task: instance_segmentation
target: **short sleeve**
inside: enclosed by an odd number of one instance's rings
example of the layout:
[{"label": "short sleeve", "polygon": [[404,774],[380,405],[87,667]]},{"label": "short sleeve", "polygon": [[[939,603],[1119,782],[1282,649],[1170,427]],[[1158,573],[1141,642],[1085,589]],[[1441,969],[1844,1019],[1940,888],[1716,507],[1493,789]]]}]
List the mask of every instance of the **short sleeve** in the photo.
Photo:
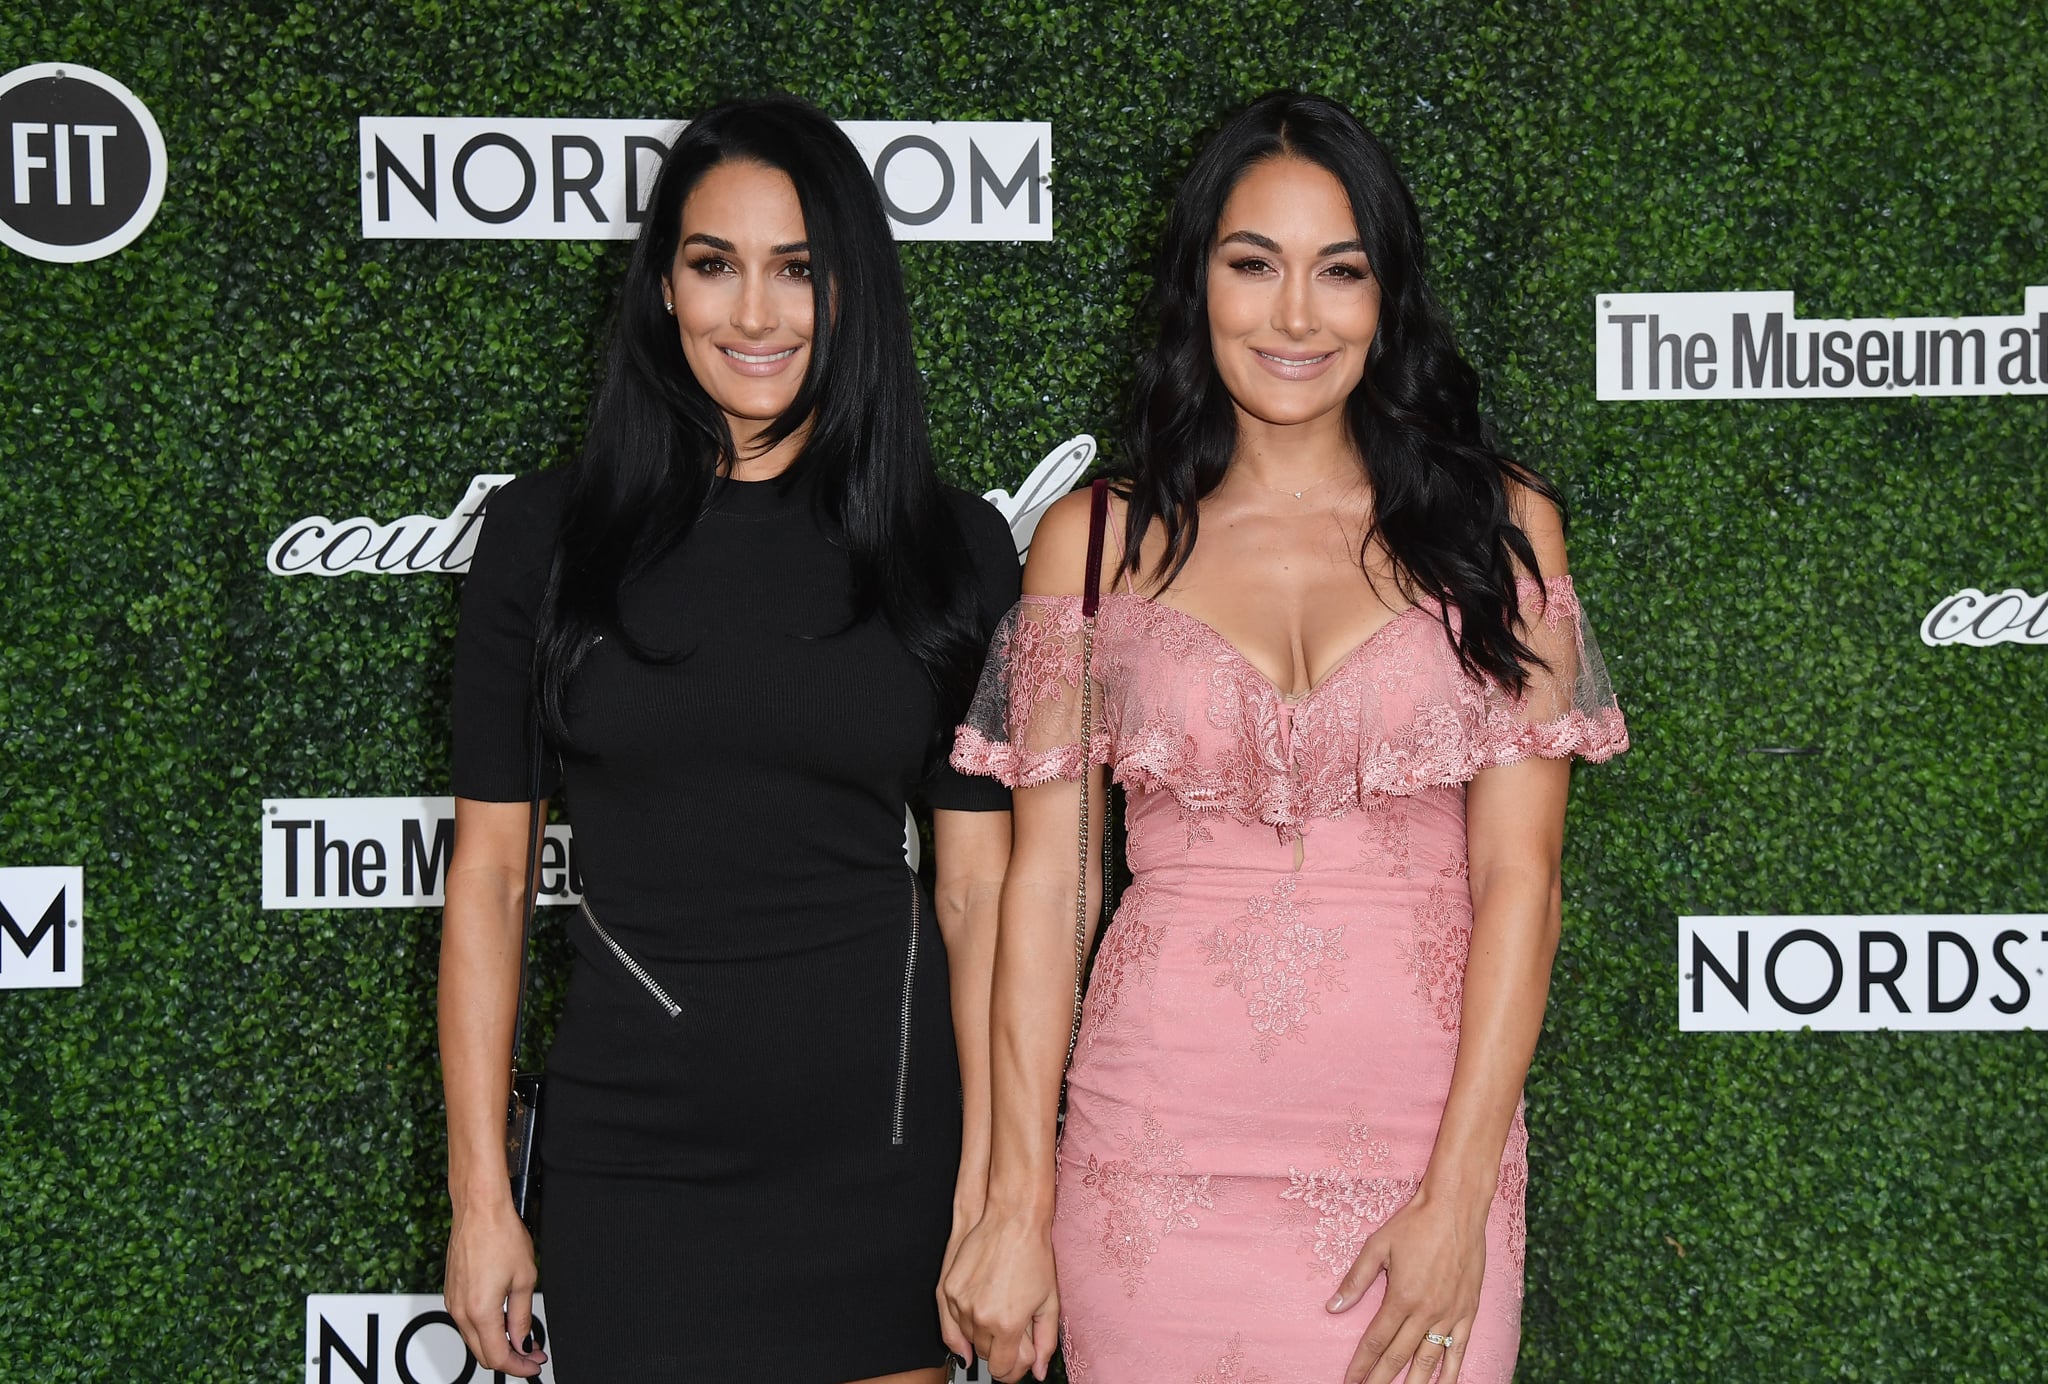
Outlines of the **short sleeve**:
[{"label": "short sleeve", "polygon": [[1518,584],[1522,639],[1541,658],[1543,666],[1531,666],[1527,685],[1518,696],[1489,682],[1480,737],[1481,767],[1509,763],[1531,757],[1562,758],[1577,757],[1593,762],[1605,761],[1629,748],[1628,730],[1599,650],[1570,577],[1561,575],[1538,582],[1524,577]]},{"label": "short sleeve", "polygon": [[[552,561],[562,488],[558,473],[544,473],[511,481],[490,496],[462,594],[454,663],[452,792],[457,796],[490,802],[525,802],[531,787],[532,724],[529,719],[531,666],[536,639],[537,617]],[[552,796],[559,773],[552,754],[542,768],[541,796]]]},{"label": "short sleeve", "polygon": [[964,772],[988,776],[1014,789],[1082,777],[1090,763],[1107,759],[1108,734],[1103,724],[1101,688],[1096,688],[1096,714],[1090,727],[1093,753],[1084,753],[1081,741],[1081,694],[1084,624],[1079,596],[1023,596],[997,628],[976,696],[956,734],[951,764]]},{"label": "short sleeve", "polygon": [[[974,575],[982,628],[996,630],[1019,596],[1022,571],[1017,558],[1015,540],[1003,515],[982,498],[949,488],[947,494],[968,549]],[[961,811],[1009,811],[1012,804],[1007,786],[990,778],[964,772],[951,761],[941,763],[921,788],[921,796],[933,809]]]}]

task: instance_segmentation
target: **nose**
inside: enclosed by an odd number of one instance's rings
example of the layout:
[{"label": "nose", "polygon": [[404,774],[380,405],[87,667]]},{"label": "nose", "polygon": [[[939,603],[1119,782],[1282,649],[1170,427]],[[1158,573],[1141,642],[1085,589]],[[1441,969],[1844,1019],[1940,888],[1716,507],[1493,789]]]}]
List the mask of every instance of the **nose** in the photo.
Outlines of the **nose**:
[{"label": "nose", "polygon": [[1286,274],[1282,278],[1274,303],[1271,324],[1275,330],[1297,339],[1311,335],[1317,328],[1318,324],[1313,302],[1311,278],[1303,274]]},{"label": "nose", "polygon": [[760,275],[744,275],[731,320],[734,327],[750,339],[765,339],[779,326],[779,315],[776,310],[768,279]]}]

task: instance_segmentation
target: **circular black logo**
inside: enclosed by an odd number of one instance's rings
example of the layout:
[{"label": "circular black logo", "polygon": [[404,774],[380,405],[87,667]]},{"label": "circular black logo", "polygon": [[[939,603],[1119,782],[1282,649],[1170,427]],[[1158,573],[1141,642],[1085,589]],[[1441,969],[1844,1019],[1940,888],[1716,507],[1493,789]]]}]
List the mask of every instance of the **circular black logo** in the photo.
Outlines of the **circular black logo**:
[{"label": "circular black logo", "polygon": [[72,64],[35,64],[0,76],[0,243],[37,259],[71,263],[100,258],[126,246],[145,230],[161,204],[166,180],[166,157],[161,132],[147,108],[123,84],[95,70]]}]

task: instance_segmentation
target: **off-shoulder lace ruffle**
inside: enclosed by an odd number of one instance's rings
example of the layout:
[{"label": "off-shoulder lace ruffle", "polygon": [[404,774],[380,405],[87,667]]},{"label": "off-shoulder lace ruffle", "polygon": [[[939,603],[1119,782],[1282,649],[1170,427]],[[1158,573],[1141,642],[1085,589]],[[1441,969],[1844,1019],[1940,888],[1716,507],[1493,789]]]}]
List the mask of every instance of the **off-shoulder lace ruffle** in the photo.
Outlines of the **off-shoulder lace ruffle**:
[{"label": "off-shoulder lace ruffle", "polygon": [[1408,795],[1468,781],[1482,769],[1535,756],[1605,760],[1629,747],[1627,728],[1569,576],[1522,584],[1523,637],[1546,662],[1519,696],[1463,671],[1434,607],[1412,607],[1364,641],[1307,694],[1289,700],[1214,629],[1185,612],[1128,593],[1106,595],[1099,610],[1094,647],[1095,712],[1086,753],[1078,740],[1082,621],[1078,597],[1025,597],[1002,622],[992,644],[986,672],[952,752],[954,766],[1020,787],[1080,777],[1086,764],[1105,764],[1125,787],[1168,792],[1190,811],[1216,812],[1294,832],[1313,819],[1340,816],[1374,794]]}]

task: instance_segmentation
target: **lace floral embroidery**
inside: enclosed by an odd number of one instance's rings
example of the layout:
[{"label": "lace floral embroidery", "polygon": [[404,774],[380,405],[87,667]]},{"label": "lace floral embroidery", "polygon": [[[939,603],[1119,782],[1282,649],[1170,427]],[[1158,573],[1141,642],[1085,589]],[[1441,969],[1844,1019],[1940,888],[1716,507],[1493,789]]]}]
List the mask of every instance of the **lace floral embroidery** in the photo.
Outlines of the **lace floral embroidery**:
[{"label": "lace floral embroidery", "polygon": [[1444,1032],[1454,1034],[1459,1031],[1462,1013],[1462,990],[1469,957],[1472,927],[1469,907],[1460,906],[1466,878],[1463,868],[1440,875],[1416,913],[1410,937],[1397,944],[1409,972],[1416,977],[1415,993],[1431,1010]]},{"label": "lace floral embroidery", "polygon": [[1361,857],[1355,869],[1396,878],[1407,878],[1410,873],[1410,799],[1386,794],[1373,794],[1361,799],[1360,810],[1363,820],[1360,836]]},{"label": "lace floral embroidery", "polygon": [[1185,847],[1189,852],[1213,843],[1213,834],[1208,821],[1209,814],[1194,811],[1176,798],[1172,800],[1179,821],[1183,829]]},{"label": "lace floral embroidery", "polygon": [[1528,1184],[1527,1129],[1519,1117],[1512,1128],[1504,1151],[1495,1198],[1503,1213],[1510,1260],[1517,1278],[1523,1273],[1526,1259],[1527,1231],[1526,1197]]},{"label": "lace floral embroidery", "polygon": [[1607,759],[1629,747],[1628,731],[1568,576],[1522,584],[1522,634],[1544,661],[1517,695],[1460,667],[1451,635],[1434,606],[1413,605],[1375,633],[1292,706],[1291,732],[1282,724],[1280,694],[1221,635],[1192,615],[1127,592],[1104,595],[1095,630],[1095,683],[1100,701],[1090,746],[1077,744],[1081,617],[1076,597],[1025,597],[997,629],[980,687],[956,738],[952,763],[965,772],[992,775],[1015,787],[1079,777],[1089,764],[1112,764],[1117,783],[1170,792],[1190,813],[1226,812],[1242,822],[1269,825],[1291,840],[1309,820],[1341,816],[1378,794],[1407,795],[1466,782],[1482,769],[1532,756]]},{"label": "lace floral embroidery", "polygon": [[1297,1226],[1307,1257],[1333,1277],[1341,1277],[1352,1266],[1367,1237],[1415,1195],[1421,1180],[1414,1176],[1394,1176],[1386,1172],[1391,1158],[1389,1147],[1355,1114],[1323,1141],[1336,1157],[1334,1165],[1305,1173],[1290,1166],[1288,1187],[1279,1194],[1291,1204],[1289,1220]]},{"label": "lace floral embroidery", "polygon": [[1086,1360],[1075,1352],[1069,1323],[1064,1315],[1060,1318],[1060,1353],[1066,1376],[1070,1384],[1084,1384],[1090,1373],[1090,1368]]},{"label": "lace floral embroidery", "polygon": [[1162,1238],[1178,1227],[1192,1229],[1199,1225],[1195,1210],[1213,1208],[1209,1175],[1190,1175],[1182,1144],[1168,1134],[1151,1114],[1144,1116],[1143,1135],[1123,1159],[1100,1161],[1091,1154],[1082,1182],[1097,1191],[1103,1203],[1102,1251],[1105,1262],[1118,1271],[1129,1294],[1135,1295]]},{"label": "lace floral embroidery", "polygon": [[1197,1375],[1193,1384],[1269,1384],[1270,1376],[1246,1363],[1244,1342],[1241,1336],[1234,1336],[1214,1367]]},{"label": "lace floral embroidery", "polygon": [[1148,882],[1142,877],[1134,880],[1117,909],[1116,916],[1103,941],[1089,977],[1085,1015],[1086,1043],[1092,1046],[1098,1033],[1116,1015],[1128,984],[1149,985],[1155,973],[1160,949],[1160,928],[1148,914],[1154,899]]},{"label": "lace floral embroidery", "polygon": [[1214,984],[1231,987],[1244,999],[1254,1032],[1254,1050],[1262,1061],[1269,1059],[1282,1039],[1304,1040],[1307,1017],[1318,1010],[1321,992],[1344,989],[1339,964],[1348,958],[1340,944],[1345,927],[1318,928],[1305,920],[1314,900],[1294,897],[1302,879],[1290,874],[1277,881],[1269,894],[1251,898],[1234,934],[1217,927],[1204,941],[1207,965],[1222,968]]}]

